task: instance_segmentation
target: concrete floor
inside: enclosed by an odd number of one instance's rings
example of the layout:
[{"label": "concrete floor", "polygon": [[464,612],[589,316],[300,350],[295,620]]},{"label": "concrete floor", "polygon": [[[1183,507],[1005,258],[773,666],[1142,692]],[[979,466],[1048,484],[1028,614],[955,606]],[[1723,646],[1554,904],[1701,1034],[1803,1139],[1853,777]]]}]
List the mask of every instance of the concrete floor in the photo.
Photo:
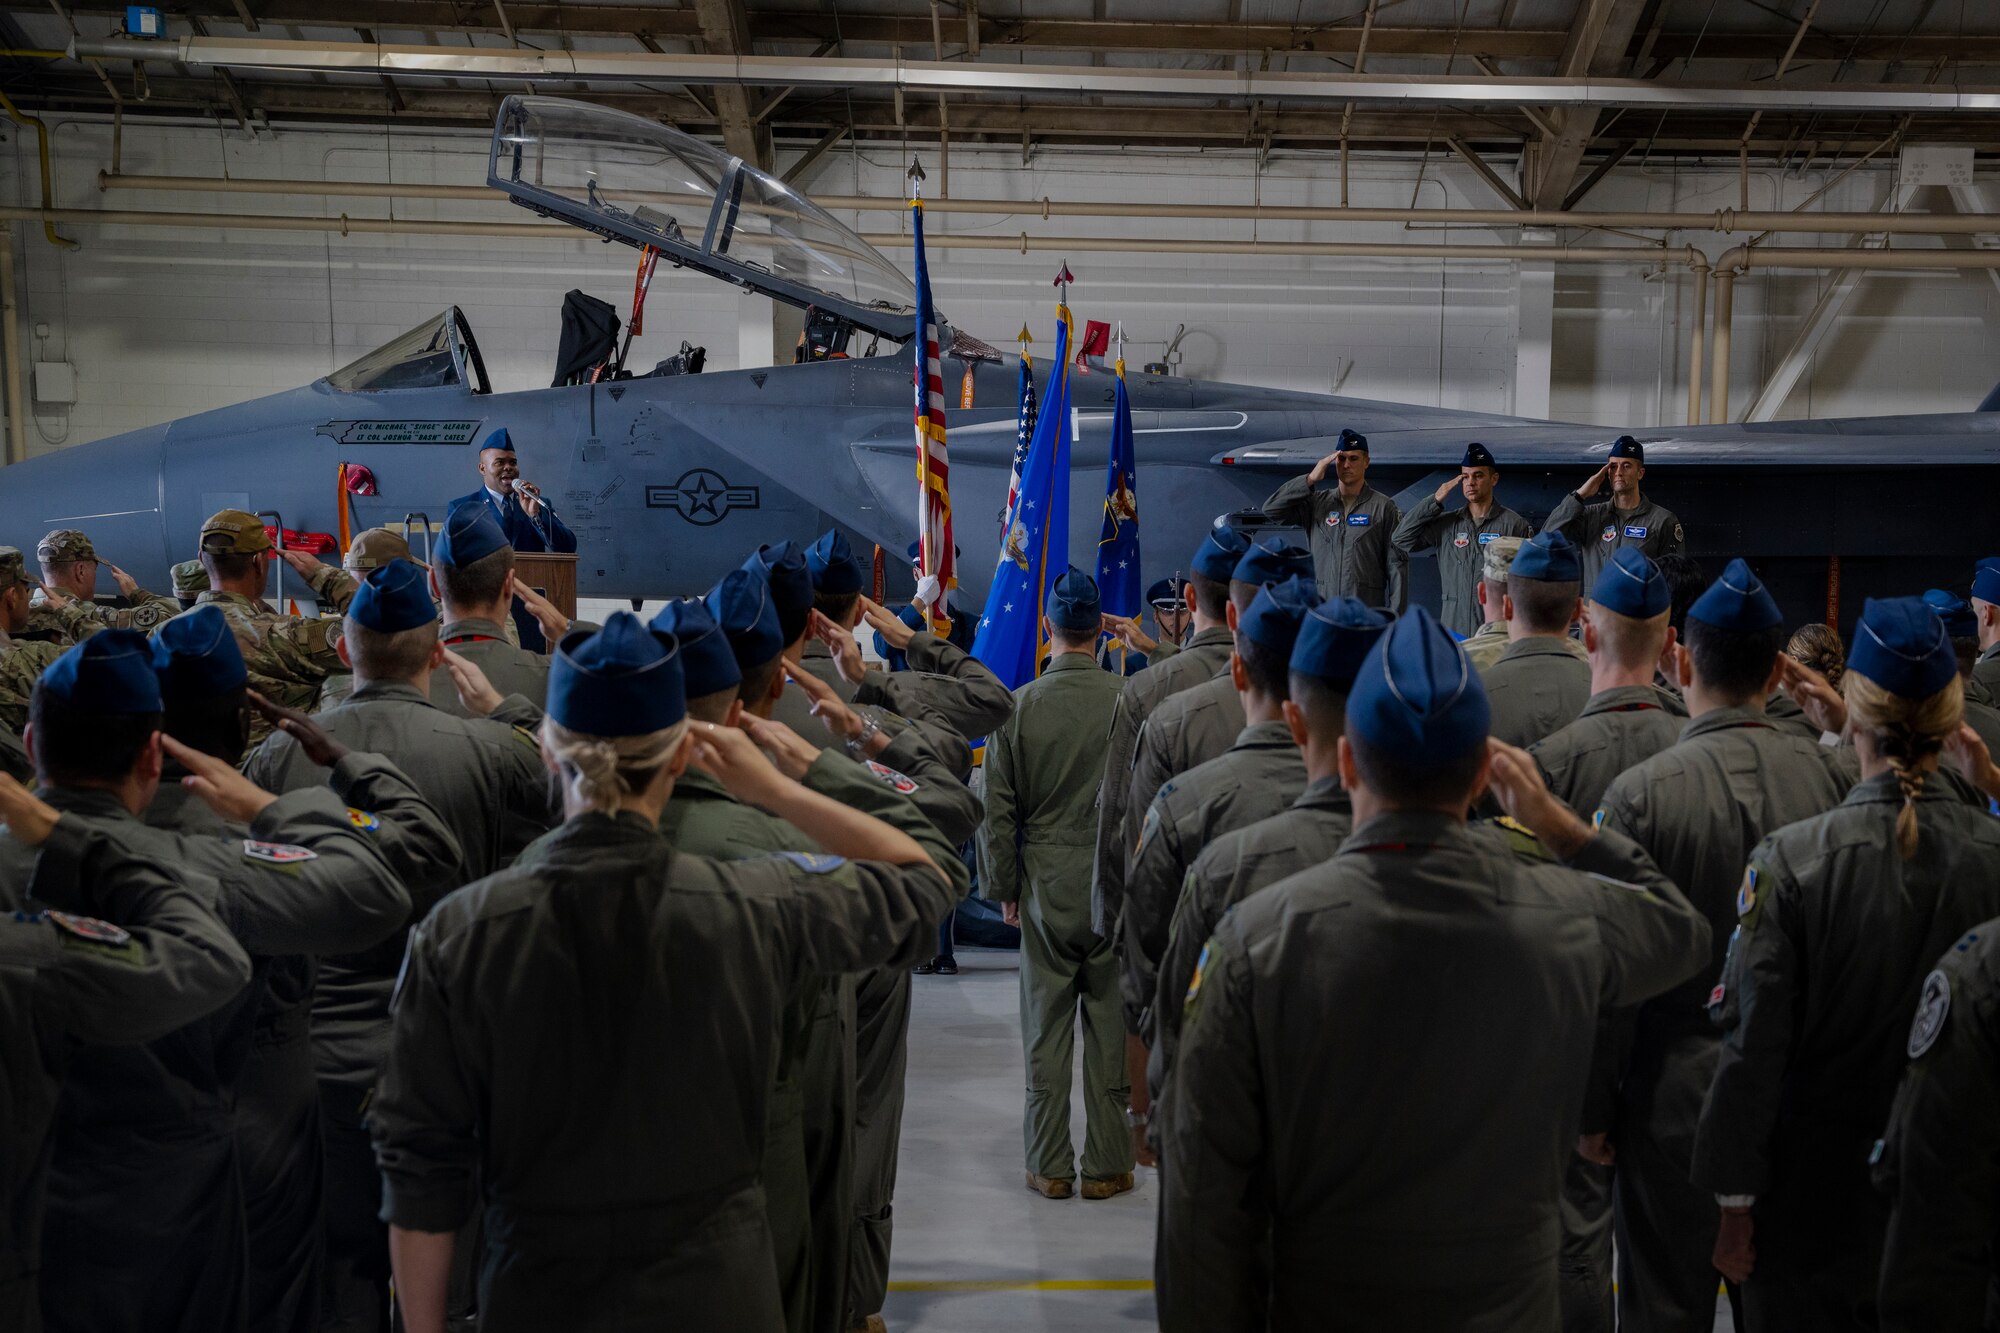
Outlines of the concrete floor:
[{"label": "concrete floor", "polygon": [[[1024,1188],[1021,1139],[1023,1080],[1015,953],[960,948],[958,978],[916,977],[907,1098],[897,1194],[892,1288],[884,1314],[892,1333],[1104,1333],[1156,1329],[1151,1285],[1158,1177],[1141,1167],[1134,1192],[1106,1201],[1047,1201]],[[1726,1304],[1720,1302],[1716,1333],[1733,1329]],[[1073,1116],[1073,1139],[1083,1143],[1081,1108]]]}]

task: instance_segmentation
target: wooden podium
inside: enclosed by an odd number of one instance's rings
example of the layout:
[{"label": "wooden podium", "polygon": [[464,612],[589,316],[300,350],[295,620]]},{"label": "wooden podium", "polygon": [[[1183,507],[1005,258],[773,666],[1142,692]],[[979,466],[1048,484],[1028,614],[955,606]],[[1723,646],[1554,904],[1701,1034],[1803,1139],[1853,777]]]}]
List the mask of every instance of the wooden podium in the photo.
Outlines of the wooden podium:
[{"label": "wooden podium", "polygon": [[577,607],[577,555],[540,552],[517,552],[515,563],[516,580],[542,595],[567,618],[575,620]]}]

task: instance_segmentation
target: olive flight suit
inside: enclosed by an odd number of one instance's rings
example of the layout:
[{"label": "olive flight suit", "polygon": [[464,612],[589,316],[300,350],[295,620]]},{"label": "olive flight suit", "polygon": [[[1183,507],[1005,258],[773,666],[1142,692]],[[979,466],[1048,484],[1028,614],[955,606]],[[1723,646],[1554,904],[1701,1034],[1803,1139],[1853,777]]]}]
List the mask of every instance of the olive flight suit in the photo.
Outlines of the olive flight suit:
[{"label": "olive flight suit", "polygon": [[1274,522],[1299,527],[1306,533],[1313,558],[1320,597],[1354,597],[1367,606],[1399,613],[1405,605],[1407,554],[1391,541],[1402,517],[1393,499],[1365,484],[1351,504],[1343,502],[1337,483],[1330,477],[1315,487],[1307,473],[1288,480],[1264,502],[1263,513]]},{"label": "olive flight suit", "polygon": [[1980,652],[1970,672],[1970,679],[1984,689],[1989,696],[2000,700],[2000,642]]},{"label": "olive flight suit", "polygon": [[1618,834],[1598,833],[1567,866],[1548,858],[1532,838],[1430,812],[1385,812],[1358,826],[1334,858],[1250,896],[1223,917],[1192,978],[1164,1108],[1161,1232],[1155,1265],[1164,1333],[1304,1333],[1308,1329],[1544,1331],[1557,1319],[1558,1184],[1573,1146],[1598,1010],[1659,994],[1693,974],[1709,956],[1708,925],[1642,851]]},{"label": "olive flight suit", "polygon": [[1531,635],[1514,640],[1494,664],[1480,669],[1491,710],[1490,736],[1516,747],[1528,748],[1576,719],[1591,697],[1591,668],[1565,647],[1567,636]]},{"label": "olive flight suit", "polygon": [[1120,978],[1127,1027],[1150,1045],[1153,1039],[1158,964],[1167,949],[1172,918],[1189,867],[1213,838],[1281,812],[1303,792],[1307,781],[1303,756],[1283,721],[1268,721],[1246,725],[1230,751],[1167,782],[1149,808],[1130,866],[1121,931]]},{"label": "olive flight suit", "polygon": [[1920,832],[1915,856],[1904,860],[1894,830],[1905,803],[1895,774],[1885,773],[1856,785],[1833,811],[1773,832],[1752,852],[1737,900],[1739,923],[1709,1010],[1724,1031],[1724,1043],[1696,1134],[1693,1182],[1719,1196],[1754,1196],[1756,1267],[1742,1289],[1746,1320],[1753,1329],[1828,1333],[1872,1328],[1888,1206],[1869,1181],[1868,1162],[1906,1064],[1907,1022],[1935,960],[1967,931],[2000,914],[2000,821],[1929,782],[1916,801]]},{"label": "olive flight suit", "polygon": [[1756,710],[1738,707],[1713,710],[1687,723],[1679,742],[1619,776],[1605,793],[1597,818],[1602,828],[1623,833],[1644,848],[1710,923],[1714,945],[1707,966],[1680,986],[1619,1019],[1614,1049],[1626,1051],[1612,1123],[1585,1121],[1585,1133],[1609,1131],[1616,1151],[1619,1326],[1630,1333],[1707,1333],[1714,1323],[1717,1277],[1712,1263],[1717,1217],[1713,1196],[1688,1180],[1695,1129],[1721,1045],[1704,1007],[1722,967],[1727,940],[1736,923],[1736,896],[1751,852],[1764,835],[1835,807],[1846,790],[1826,748],[1776,728]]},{"label": "olive flight suit", "polygon": [[483,1201],[487,1250],[479,1297],[481,1333],[538,1333],[570,1326],[726,1328],[771,1333],[785,1328],[760,1177],[783,1008],[802,978],[919,962],[955,896],[954,883],[928,862],[903,867],[791,852],[751,861],[719,862],[682,853],[636,813],[578,815],[542,844],[533,864],[500,872],[450,897],[414,930],[396,1002],[393,1045],[369,1116],[384,1183],[383,1221],[431,1234],[458,1231]]},{"label": "olive flight suit", "polygon": [[[1592,695],[1578,718],[1530,748],[1548,790],[1582,817],[1589,819],[1601,805],[1604,792],[1621,773],[1674,744],[1688,720],[1682,699],[1652,686],[1612,687]],[[1612,1267],[1612,1170],[1575,1154],[1567,1165],[1563,1202],[1562,1303],[1564,1333],[1610,1333],[1615,1325]],[[1616,1071],[1621,1058],[1613,1051],[1597,1067],[1586,1101],[1586,1120],[1605,1124],[1616,1097]]]},{"label": "olive flight suit", "polygon": [[1162,702],[1173,695],[1212,680],[1227,670],[1234,635],[1224,626],[1211,626],[1196,633],[1185,648],[1166,661],[1157,662],[1125,681],[1114,713],[1103,765],[1092,872],[1091,917],[1094,932],[1114,941],[1122,905],[1127,859],[1134,845],[1125,838],[1125,823],[1139,731]]},{"label": "olive flight suit", "polygon": [[1904,1048],[1909,1057],[1875,1161],[1874,1180],[1889,1200],[1890,1214],[1879,1286],[1879,1316],[1882,1333],[1940,1333],[1944,1330],[1991,1330],[1999,1307],[1994,1256],[2000,1249],[2000,920],[1989,920],[1970,931],[1945,952],[1924,980]]},{"label": "olive flight suit", "polygon": [[1241,699],[1226,668],[1218,677],[1164,700],[1141,728],[1135,746],[1126,807],[1125,846],[1135,847],[1147,811],[1164,783],[1230,750],[1247,723]]},{"label": "olive flight suit", "polygon": [[1110,1180],[1133,1170],[1134,1148],[1123,1118],[1130,1094],[1112,944],[1090,928],[1089,875],[1104,743],[1123,687],[1123,679],[1099,668],[1087,652],[1054,655],[1042,675],[1017,690],[1012,715],[989,739],[984,765],[987,819],[980,831],[981,893],[991,901],[1021,905],[1020,1013],[1027,1074],[1023,1127],[1026,1170],[1051,1180],[1074,1180],[1079,1165],[1070,1133],[1072,1054],[1079,1020],[1082,1027],[1086,1137],[1080,1168],[1087,1179]]},{"label": "olive flight suit", "polygon": [[1494,500],[1484,520],[1474,516],[1468,506],[1446,511],[1434,494],[1423,498],[1399,523],[1392,534],[1393,545],[1407,556],[1436,547],[1441,587],[1440,623],[1459,636],[1472,636],[1481,626],[1482,614],[1476,592],[1483,575],[1485,547],[1497,537],[1531,537],[1533,528],[1521,515]]},{"label": "olive flight suit", "polygon": [[1312,782],[1286,810],[1212,838],[1190,866],[1174,910],[1167,949],[1158,967],[1148,1079],[1156,1103],[1167,1085],[1180,1032],[1183,1007],[1199,955],[1228,909],[1262,889],[1331,858],[1352,830],[1352,801],[1336,775]]},{"label": "olive flight suit", "polygon": [[1631,509],[1617,509],[1613,500],[1587,502],[1573,492],[1566,494],[1541,525],[1544,532],[1561,532],[1577,547],[1583,562],[1582,587],[1591,589],[1606,563],[1619,548],[1634,547],[1653,561],[1685,551],[1683,526],[1672,512],[1641,495],[1640,504]]}]

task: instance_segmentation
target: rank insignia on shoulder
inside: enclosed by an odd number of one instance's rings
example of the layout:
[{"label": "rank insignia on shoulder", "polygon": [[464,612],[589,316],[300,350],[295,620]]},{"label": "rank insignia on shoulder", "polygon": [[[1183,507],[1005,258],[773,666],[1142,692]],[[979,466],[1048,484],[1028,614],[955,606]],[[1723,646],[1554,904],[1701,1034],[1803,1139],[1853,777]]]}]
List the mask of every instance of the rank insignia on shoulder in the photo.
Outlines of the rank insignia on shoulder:
[{"label": "rank insignia on shoulder", "polygon": [[1941,970],[1932,970],[1924,980],[1917,1013],[1913,1022],[1908,1041],[1907,1054],[1911,1060],[1919,1059],[1931,1049],[1943,1029],[1949,1013],[1951,997],[1950,978]]},{"label": "rank insignia on shoulder", "polygon": [[834,855],[788,851],[782,851],[775,854],[778,858],[788,861],[807,873],[816,874],[827,874],[846,864],[846,858]]},{"label": "rank insignia on shoulder", "polygon": [[380,828],[380,820],[376,815],[353,807],[347,807],[347,813],[351,825],[358,830],[366,832],[377,832]]},{"label": "rank insignia on shoulder", "polygon": [[132,937],[129,932],[114,924],[98,919],[50,909],[45,913],[50,922],[63,932],[86,942],[114,947],[122,947],[131,943]]},{"label": "rank insignia on shoulder", "polygon": [[881,781],[899,793],[908,796],[919,790],[919,784],[908,776],[877,761],[871,759],[864,761],[869,771]]},{"label": "rank insignia on shoulder", "polygon": [[246,839],[243,843],[243,853],[247,859],[282,866],[297,864],[316,859],[318,854],[310,848],[298,845],[266,842]]}]

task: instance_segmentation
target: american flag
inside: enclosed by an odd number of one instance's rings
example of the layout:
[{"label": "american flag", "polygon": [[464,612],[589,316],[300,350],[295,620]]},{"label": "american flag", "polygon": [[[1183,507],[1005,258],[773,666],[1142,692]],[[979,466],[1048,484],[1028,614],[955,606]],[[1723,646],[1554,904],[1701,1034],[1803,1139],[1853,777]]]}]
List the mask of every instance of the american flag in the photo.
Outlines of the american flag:
[{"label": "american flag", "polygon": [[1037,409],[1032,361],[1027,349],[1027,330],[1024,324],[1018,379],[1017,445],[1013,455],[1005,507],[999,518],[1003,543],[1012,523],[1019,490],[1021,474],[1034,433]]},{"label": "american flag", "polygon": [[921,198],[912,198],[917,298],[914,422],[920,488],[918,585],[913,601],[925,611],[926,617],[940,635],[949,633],[948,593],[957,584],[949,486],[945,415],[939,342],[941,336],[934,311],[923,242],[923,218]]}]

